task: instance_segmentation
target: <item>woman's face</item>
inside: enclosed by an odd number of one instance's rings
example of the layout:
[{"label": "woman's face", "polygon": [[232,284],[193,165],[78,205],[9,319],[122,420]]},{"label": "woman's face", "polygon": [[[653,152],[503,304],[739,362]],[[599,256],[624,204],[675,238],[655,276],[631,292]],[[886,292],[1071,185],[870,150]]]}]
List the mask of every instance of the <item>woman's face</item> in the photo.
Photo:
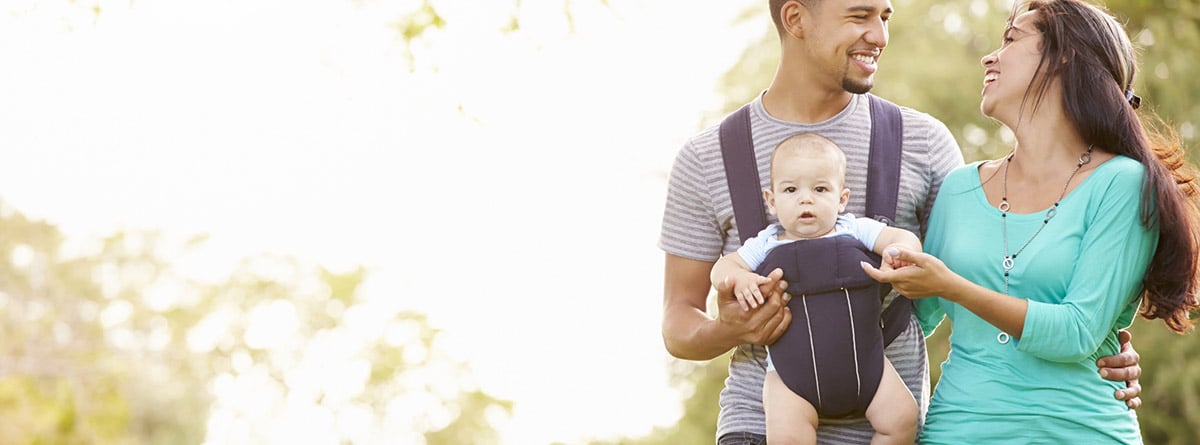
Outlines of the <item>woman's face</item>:
[{"label": "woman's face", "polygon": [[1021,111],[1021,103],[1035,75],[1041,57],[1042,35],[1034,26],[1040,17],[1036,11],[1029,11],[1017,16],[1004,32],[1002,46],[984,57],[981,61],[985,71],[980,108],[983,114],[1014,127]]}]

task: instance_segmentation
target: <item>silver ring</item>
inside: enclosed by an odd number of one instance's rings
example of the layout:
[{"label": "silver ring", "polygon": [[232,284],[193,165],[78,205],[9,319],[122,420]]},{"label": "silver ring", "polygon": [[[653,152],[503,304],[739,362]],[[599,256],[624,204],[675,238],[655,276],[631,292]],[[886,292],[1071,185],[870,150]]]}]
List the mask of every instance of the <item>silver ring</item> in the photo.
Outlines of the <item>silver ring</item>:
[{"label": "silver ring", "polygon": [[997,336],[997,339],[998,343],[1002,344],[1006,344],[1010,342],[1011,337],[1008,333],[1004,332],[1000,332]]}]

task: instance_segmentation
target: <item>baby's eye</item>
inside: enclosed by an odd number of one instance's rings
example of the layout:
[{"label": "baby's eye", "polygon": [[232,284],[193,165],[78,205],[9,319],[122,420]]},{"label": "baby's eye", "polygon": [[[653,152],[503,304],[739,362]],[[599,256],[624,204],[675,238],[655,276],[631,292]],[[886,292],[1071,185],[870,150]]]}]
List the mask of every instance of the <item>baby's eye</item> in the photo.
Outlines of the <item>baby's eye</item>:
[{"label": "baby's eye", "polygon": [[796,187],[790,186],[788,187],[786,187],[782,190],[786,193],[793,193],[796,191]]},{"label": "baby's eye", "polygon": [[823,186],[818,186],[814,188],[815,191],[819,193],[824,193],[828,191],[829,190],[827,187]]}]

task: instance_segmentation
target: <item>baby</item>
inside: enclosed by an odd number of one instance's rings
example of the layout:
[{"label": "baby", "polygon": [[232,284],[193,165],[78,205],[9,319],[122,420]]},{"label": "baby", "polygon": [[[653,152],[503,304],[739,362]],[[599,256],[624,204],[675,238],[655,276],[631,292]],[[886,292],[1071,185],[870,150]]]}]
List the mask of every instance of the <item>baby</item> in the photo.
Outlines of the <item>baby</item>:
[{"label": "baby", "polygon": [[[815,443],[819,411],[824,417],[864,414],[876,432],[872,443],[914,443],[919,412],[915,400],[882,351],[882,335],[879,328],[879,285],[864,274],[857,259],[841,260],[855,255],[866,256],[865,248],[882,257],[881,269],[894,269],[906,266],[894,258],[896,246],[920,252],[920,239],[906,230],[890,227],[872,219],[843,214],[851,192],[845,186],[846,159],[841,149],[829,139],[813,133],[802,133],[787,138],[776,147],[771,161],[771,187],[763,192],[769,212],[780,220],[745,242],[738,252],[723,256],[712,269],[711,282],[728,284],[744,311],[756,308],[765,301],[759,287],[776,264],[781,265],[793,299],[789,304],[794,317],[788,330],[775,344],[768,346],[767,371],[763,391],[768,440],[772,443]],[[821,328],[814,336],[813,327],[833,323],[838,329]],[[835,305],[832,313],[819,308]],[[847,341],[835,343],[840,335]],[[821,346],[828,341],[837,346]]]}]

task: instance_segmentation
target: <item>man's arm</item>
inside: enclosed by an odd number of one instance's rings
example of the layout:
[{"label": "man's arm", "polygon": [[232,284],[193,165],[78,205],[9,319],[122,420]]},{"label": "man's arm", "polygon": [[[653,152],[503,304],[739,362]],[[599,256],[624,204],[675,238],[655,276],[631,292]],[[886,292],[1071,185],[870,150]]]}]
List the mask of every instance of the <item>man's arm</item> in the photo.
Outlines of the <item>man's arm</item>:
[{"label": "man's arm", "polygon": [[714,263],[689,259],[666,253],[664,276],[664,300],[662,334],[666,348],[673,357],[689,360],[711,360],[741,344],[768,344],[774,341],[784,332],[792,316],[785,306],[789,296],[783,292],[787,284],[781,280],[782,273],[777,271],[767,277],[771,279],[761,287],[765,299],[764,304],[750,311],[743,311],[727,285],[718,282],[717,291],[717,318],[712,318],[707,314],[706,305],[711,284],[709,275]]},{"label": "man's arm", "polygon": [[1114,394],[1116,399],[1125,401],[1128,407],[1136,410],[1141,404],[1140,394],[1141,388],[1139,381],[1141,370],[1139,363],[1140,357],[1132,345],[1130,332],[1126,330],[1119,330],[1119,339],[1121,350],[1120,354],[1102,357],[1097,361],[1098,371],[1102,378],[1112,381],[1125,382],[1127,388],[1118,390]]}]

